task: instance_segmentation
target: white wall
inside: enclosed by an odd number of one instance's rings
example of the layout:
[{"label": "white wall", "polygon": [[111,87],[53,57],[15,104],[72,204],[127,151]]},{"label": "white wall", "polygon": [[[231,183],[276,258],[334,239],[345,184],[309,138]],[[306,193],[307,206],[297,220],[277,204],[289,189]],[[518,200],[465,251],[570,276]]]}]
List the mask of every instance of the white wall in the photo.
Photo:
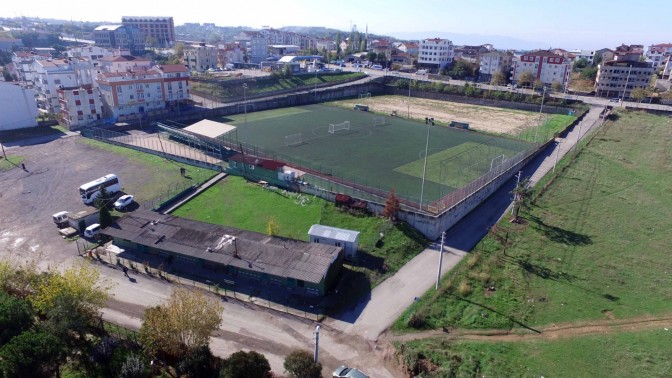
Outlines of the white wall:
[{"label": "white wall", "polygon": [[35,101],[35,91],[28,89],[24,89],[17,85],[8,83],[0,82],[0,118],[0,131],[3,131],[37,126],[36,118],[38,115],[37,105]]}]

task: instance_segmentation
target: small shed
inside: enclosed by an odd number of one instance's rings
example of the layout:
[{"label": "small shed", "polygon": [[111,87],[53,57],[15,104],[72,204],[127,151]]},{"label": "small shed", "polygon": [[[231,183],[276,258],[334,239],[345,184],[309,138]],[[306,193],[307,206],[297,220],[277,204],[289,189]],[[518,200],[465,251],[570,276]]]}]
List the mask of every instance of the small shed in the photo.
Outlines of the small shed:
[{"label": "small shed", "polygon": [[353,260],[358,249],[358,240],[360,232],[356,231],[321,225],[312,225],[308,233],[310,238],[310,242],[315,243],[330,245],[343,248],[345,256],[345,259]]},{"label": "small shed", "polygon": [[95,223],[99,223],[100,217],[100,213],[98,209],[89,209],[91,210],[86,210],[75,213],[68,213],[68,220],[69,226],[75,229],[80,232],[84,232],[85,228]]}]

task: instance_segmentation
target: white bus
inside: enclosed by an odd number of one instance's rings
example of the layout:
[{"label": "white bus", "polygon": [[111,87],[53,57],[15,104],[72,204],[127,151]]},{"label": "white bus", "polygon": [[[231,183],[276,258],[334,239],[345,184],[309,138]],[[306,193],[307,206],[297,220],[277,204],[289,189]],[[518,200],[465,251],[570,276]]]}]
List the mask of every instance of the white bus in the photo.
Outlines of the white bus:
[{"label": "white bus", "polygon": [[99,190],[101,186],[106,189],[107,193],[112,194],[119,192],[121,190],[121,186],[119,180],[117,176],[113,174],[108,174],[96,180],[86,183],[79,187],[80,196],[85,204],[91,204],[100,194]]}]

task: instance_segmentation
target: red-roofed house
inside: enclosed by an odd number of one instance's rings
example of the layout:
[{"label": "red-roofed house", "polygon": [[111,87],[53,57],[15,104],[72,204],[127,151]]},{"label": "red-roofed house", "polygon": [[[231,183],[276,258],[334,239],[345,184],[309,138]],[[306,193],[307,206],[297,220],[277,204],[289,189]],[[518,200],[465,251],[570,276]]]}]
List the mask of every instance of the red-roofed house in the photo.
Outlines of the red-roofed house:
[{"label": "red-roofed house", "polygon": [[571,73],[572,62],[567,58],[549,51],[544,50],[540,50],[524,54],[513,58],[511,81],[517,83],[523,72],[531,72],[534,77],[534,81],[539,80],[546,85],[551,85],[556,82],[561,84],[564,87]]},{"label": "red-roofed house", "polygon": [[655,69],[666,64],[668,57],[672,56],[672,43],[665,43],[663,44],[658,44],[649,46],[645,55],[646,57],[646,61],[652,63],[652,67]]}]

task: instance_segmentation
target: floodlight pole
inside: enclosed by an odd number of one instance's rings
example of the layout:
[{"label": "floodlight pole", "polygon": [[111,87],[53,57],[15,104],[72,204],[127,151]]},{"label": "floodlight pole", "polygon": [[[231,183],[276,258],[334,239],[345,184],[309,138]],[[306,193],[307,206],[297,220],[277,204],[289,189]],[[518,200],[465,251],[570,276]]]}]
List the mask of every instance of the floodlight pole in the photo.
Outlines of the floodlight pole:
[{"label": "floodlight pole", "polygon": [[247,106],[246,91],[248,87],[247,83],[243,83],[244,97],[244,115],[245,133],[244,137],[245,141],[244,141],[246,145],[247,143],[247,134],[248,132],[247,127],[248,129],[247,122]]},{"label": "floodlight pole", "polygon": [[408,98],[407,105],[408,119],[410,119],[410,108],[411,90],[411,80],[409,77],[408,84]]},{"label": "floodlight pole", "polygon": [[423,169],[423,174],[422,178],[421,189],[419,205],[419,210],[423,209],[422,208],[422,204],[424,192],[424,188],[426,172],[428,153],[428,148],[430,129],[431,123],[427,122],[428,128],[427,126],[427,131],[426,144],[424,160]]},{"label": "floodlight pole", "polygon": [[442,261],[443,255],[444,249],[443,251],[444,246],[445,230],[441,235],[441,242],[439,252],[439,262],[436,281],[435,290],[439,289],[440,280],[442,267]]},{"label": "floodlight pole", "polygon": [[544,85],[543,90],[541,104],[540,108],[538,124],[535,133],[535,137],[534,141],[536,144],[539,128],[541,123],[543,106],[544,104],[545,94],[546,88]]},{"label": "floodlight pole", "polygon": [[314,334],[315,332],[315,343],[314,358],[314,362],[317,363],[318,363],[319,351],[319,339],[320,325],[317,325]]}]

